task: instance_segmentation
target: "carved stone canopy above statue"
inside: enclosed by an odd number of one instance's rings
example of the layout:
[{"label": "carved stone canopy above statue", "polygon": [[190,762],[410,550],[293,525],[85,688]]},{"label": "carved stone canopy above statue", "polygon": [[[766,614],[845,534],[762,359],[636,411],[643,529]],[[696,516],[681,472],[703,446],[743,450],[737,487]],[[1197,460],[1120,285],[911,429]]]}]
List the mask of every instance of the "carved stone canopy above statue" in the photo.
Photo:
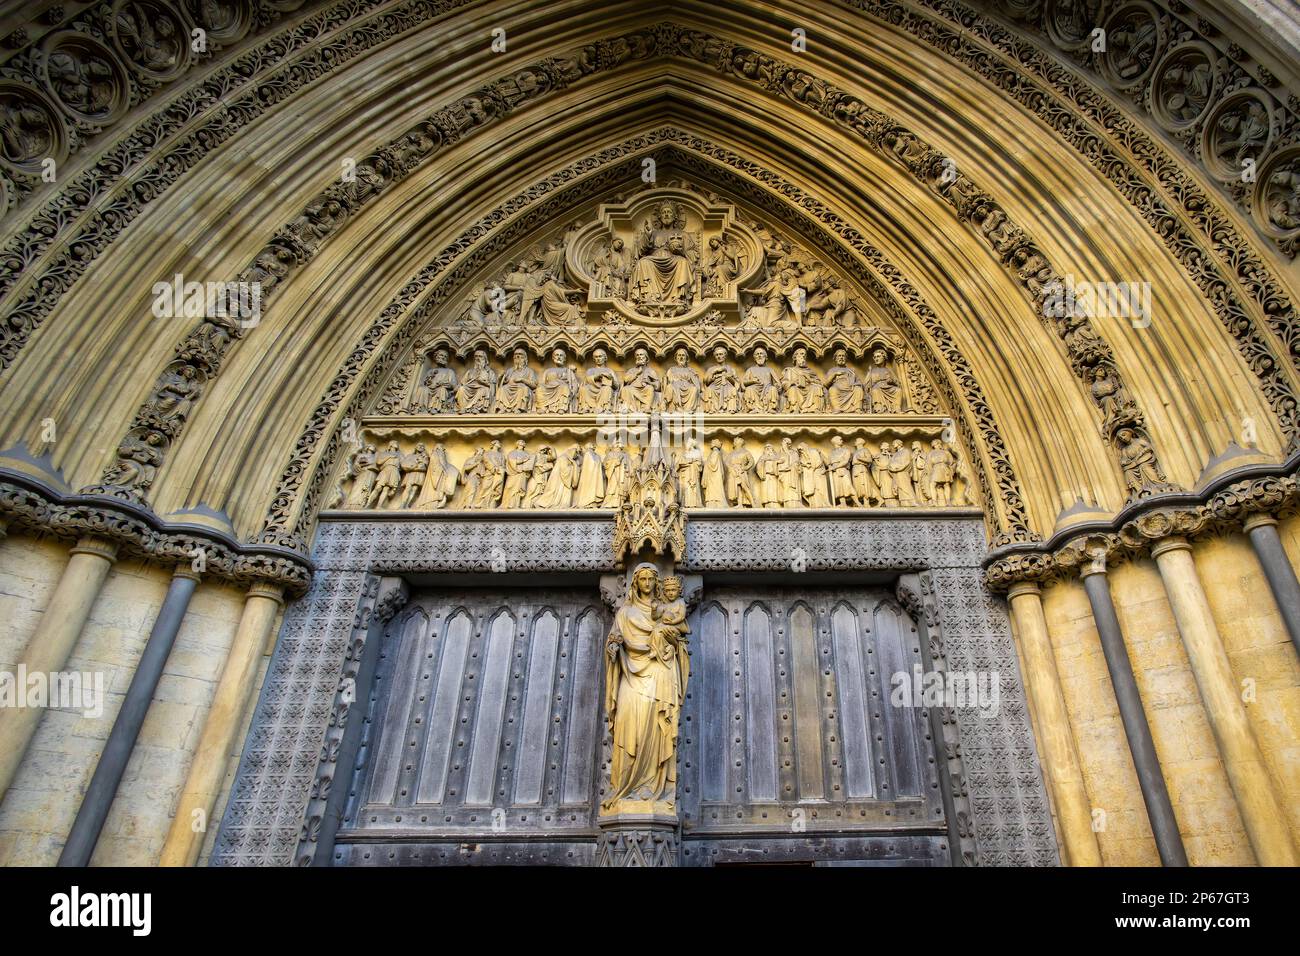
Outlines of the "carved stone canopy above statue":
[{"label": "carved stone canopy above statue", "polygon": [[740,289],[762,274],[765,250],[758,236],[739,219],[735,207],[680,188],[655,188],[639,193],[627,201],[600,205],[596,220],[576,232],[566,247],[566,264],[570,273],[588,288],[588,305],[594,311],[615,310],[636,324],[676,325],[694,322],[713,309],[737,323],[741,318]]}]

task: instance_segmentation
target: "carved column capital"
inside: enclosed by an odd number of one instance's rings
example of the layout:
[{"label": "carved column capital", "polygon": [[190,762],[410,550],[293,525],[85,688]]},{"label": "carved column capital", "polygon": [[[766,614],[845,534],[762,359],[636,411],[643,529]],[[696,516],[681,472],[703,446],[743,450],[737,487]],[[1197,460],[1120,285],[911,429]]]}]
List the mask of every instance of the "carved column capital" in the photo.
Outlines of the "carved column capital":
[{"label": "carved column capital", "polygon": [[1143,514],[1124,524],[1118,532],[1120,541],[1128,548],[1143,549],[1172,536],[1190,537],[1206,529],[1211,517],[1204,507],[1186,508],[1163,508]]},{"label": "carved column capital", "polygon": [[1238,522],[1257,514],[1276,514],[1295,502],[1299,488],[1295,475],[1270,476],[1234,483],[1211,497],[1206,505],[1206,509],[1218,522]]},{"label": "carved column capital", "polygon": [[1019,582],[1031,582],[1036,583],[1052,576],[1056,570],[1054,556],[1037,552],[1015,554],[1000,558],[985,569],[985,584],[992,591],[1005,591]]},{"label": "carved column capital", "polygon": [[1122,556],[1123,549],[1118,535],[1111,532],[1085,535],[1072,539],[1054,553],[1053,557],[1057,567],[1063,571],[1077,571],[1080,577],[1085,577],[1099,573],[1106,573],[1109,563]]}]

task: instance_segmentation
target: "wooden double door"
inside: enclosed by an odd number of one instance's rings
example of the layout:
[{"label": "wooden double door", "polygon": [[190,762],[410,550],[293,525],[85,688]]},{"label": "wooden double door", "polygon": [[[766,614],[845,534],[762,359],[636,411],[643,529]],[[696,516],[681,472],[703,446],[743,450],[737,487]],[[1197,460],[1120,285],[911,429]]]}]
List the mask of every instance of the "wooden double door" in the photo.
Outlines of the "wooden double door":
[{"label": "wooden double door", "polygon": [[[822,864],[945,865],[951,856],[930,711],[892,701],[892,684],[924,664],[916,624],[886,591],[867,587],[763,588],[730,585],[710,588],[707,583],[691,619],[691,678],[680,727],[679,795],[683,865],[792,862]],[[336,842],[335,862],[354,865],[499,863],[586,864],[594,859],[596,816],[609,752],[602,710],[603,648],[612,616],[594,588],[419,590],[389,625],[367,704],[368,717],[350,797]]]}]

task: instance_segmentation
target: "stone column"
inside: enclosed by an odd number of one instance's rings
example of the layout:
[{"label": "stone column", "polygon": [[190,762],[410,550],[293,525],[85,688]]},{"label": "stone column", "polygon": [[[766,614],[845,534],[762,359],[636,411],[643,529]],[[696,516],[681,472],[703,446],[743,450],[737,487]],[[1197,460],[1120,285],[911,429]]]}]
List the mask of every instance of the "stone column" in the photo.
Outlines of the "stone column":
[{"label": "stone column", "polygon": [[164,667],[200,576],[187,564],[177,567],[149,637],[58,862],[59,866],[87,866],[89,862],[152,700]]},{"label": "stone column", "polygon": [[1284,813],[1247,716],[1245,708],[1191,554],[1191,546],[1185,538],[1176,535],[1156,542],[1150,551],[1158,567],[1181,636],[1185,646],[1204,706],[1258,863],[1270,866],[1296,866],[1299,861],[1289,834]]},{"label": "stone column", "polygon": [[[93,605],[117,556],[118,546],[115,541],[87,535],[70,548],[70,558],[18,666],[20,672],[28,674],[57,672],[64,668],[83,630]],[[39,723],[43,709],[34,707],[0,708],[0,800],[8,790]]]},{"label": "stone column", "polygon": [[1147,811],[1153,834],[1162,863],[1166,866],[1188,866],[1187,858],[1133,672],[1109,587],[1104,560],[1083,565],[1081,575],[1090,603]]},{"label": "stone column", "polygon": [[284,601],[282,587],[258,582],[250,587],[240,621],[202,732],[186,782],[179,798],[172,824],[159,860],[160,866],[192,866],[198,858],[225,772],[230,752],[253,690],[259,659],[265,651],[278,609]]},{"label": "stone column", "polygon": [[1244,529],[1257,555],[1288,633],[1294,645],[1300,652],[1300,582],[1286,554],[1277,531],[1277,521],[1272,516],[1258,513],[1252,515],[1244,522]]},{"label": "stone column", "polygon": [[1032,697],[1041,736],[1039,744],[1048,783],[1053,799],[1069,866],[1100,866],[1102,861],[1092,824],[1090,802],[1084,785],[1065,702],[1059,681],[1038,585],[1033,582],[1018,582],[1009,589],[1008,597],[1020,647],[1028,691]]}]

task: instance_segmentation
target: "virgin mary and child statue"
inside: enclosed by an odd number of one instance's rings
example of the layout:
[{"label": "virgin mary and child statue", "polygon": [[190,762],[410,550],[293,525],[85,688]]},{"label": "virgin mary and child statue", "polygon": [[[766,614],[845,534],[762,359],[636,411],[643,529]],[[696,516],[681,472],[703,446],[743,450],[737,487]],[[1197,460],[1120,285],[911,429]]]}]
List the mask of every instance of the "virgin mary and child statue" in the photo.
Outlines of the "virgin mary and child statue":
[{"label": "virgin mary and child statue", "polygon": [[675,814],[676,778],[676,748],[680,712],[689,675],[686,614],[680,577],[668,576],[660,583],[655,565],[643,562],[634,569],[627,597],[616,613],[606,647],[605,706],[612,737],[609,789],[601,813]]}]

